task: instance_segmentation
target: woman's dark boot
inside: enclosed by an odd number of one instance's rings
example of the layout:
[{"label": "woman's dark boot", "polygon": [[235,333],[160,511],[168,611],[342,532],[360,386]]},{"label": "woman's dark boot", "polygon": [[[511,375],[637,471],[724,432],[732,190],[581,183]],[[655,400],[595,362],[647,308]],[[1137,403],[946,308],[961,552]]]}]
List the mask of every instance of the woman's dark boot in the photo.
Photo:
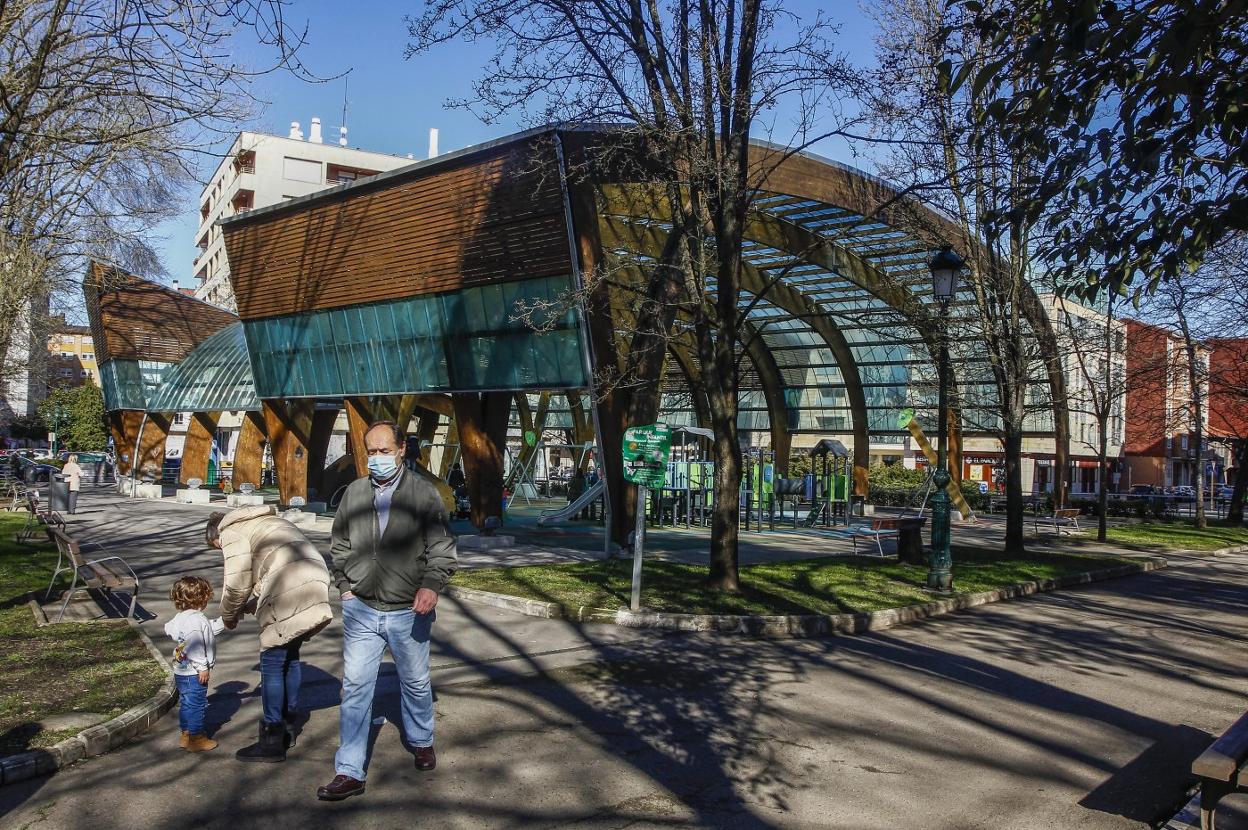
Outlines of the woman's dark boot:
[{"label": "woman's dark boot", "polygon": [[284,723],[270,724],[262,720],[259,726],[259,738],[257,743],[236,751],[236,758],[241,761],[262,762],[274,763],[284,761],[286,757],[287,737],[286,727]]}]

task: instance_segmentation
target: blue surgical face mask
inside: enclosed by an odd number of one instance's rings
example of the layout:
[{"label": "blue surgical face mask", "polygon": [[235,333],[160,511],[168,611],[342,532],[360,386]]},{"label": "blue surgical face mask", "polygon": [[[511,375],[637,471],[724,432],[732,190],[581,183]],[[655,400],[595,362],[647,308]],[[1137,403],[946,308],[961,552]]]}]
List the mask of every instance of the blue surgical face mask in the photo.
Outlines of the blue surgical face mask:
[{"label": "blue surgical face mask", "polygon": [[397,468],[397,463],[396,456],[380,454],[382,455],[373,455],[369,457],[368,462],[369,473],[374,478],[380,480],[387,480],[394,474]]}]

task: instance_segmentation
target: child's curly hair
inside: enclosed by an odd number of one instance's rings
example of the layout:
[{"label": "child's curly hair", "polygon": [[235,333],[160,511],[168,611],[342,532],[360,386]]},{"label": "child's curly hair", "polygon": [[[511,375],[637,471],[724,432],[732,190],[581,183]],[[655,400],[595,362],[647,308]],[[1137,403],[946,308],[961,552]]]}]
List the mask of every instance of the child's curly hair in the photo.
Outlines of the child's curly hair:
[{"label": "child's curly hair", "polygon": [[196,576],[186,576],[179,579],[170,591],[170,599],[179,611],[191,609],[199,610],[205,608],[215,595],[213,589],[206,579]]}]

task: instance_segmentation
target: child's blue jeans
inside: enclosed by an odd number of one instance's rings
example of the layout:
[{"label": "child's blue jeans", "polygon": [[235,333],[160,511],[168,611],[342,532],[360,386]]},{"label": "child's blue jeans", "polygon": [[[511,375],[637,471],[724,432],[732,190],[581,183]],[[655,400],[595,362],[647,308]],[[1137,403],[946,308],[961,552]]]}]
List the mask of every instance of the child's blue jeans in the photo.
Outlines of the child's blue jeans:
[{"label": "child's blue jeans", "polygon": [[207,703],[206,686],[200,683],[197,674],[185,675],[177,674],[175,678],[179,696],[179,720],[182,731],[195,735],[204,733],[204,722]]}]

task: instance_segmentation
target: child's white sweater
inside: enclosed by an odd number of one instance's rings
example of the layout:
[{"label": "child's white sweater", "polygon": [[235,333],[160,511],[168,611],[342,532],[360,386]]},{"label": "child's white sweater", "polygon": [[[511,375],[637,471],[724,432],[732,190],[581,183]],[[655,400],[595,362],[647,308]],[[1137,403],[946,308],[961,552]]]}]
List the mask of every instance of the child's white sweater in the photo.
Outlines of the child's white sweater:
[{"label": "child's white sweater", "polygon": [[173,663],[175,674],[182,675],[193,675],[212,667],[215,661],[214,637],[225,629],[220,617],[210,621],[201,610],[189,609],[180,612],[164,626],[164,630],[176,643],[173,656]]}]

